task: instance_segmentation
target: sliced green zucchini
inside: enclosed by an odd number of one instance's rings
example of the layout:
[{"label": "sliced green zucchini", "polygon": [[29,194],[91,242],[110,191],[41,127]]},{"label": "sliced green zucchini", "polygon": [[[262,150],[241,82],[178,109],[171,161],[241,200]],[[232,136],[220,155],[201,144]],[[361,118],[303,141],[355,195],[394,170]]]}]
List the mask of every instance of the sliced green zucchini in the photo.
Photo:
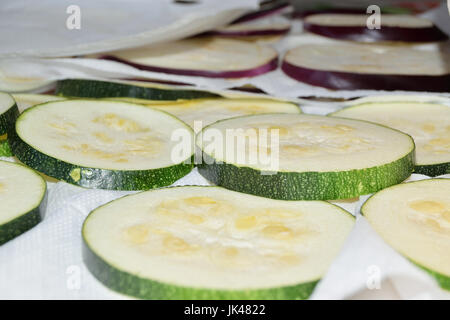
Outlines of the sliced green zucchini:
[{"label": "sliced green zucchini", "polygon": [[41,221],[40,205],[44,198],[46,191],[46,183],[40,175],[29,168],[19,164],[4,161],[0,161],[0,245],[1,245],[25,232],[33,227]]},{"label": "sliced green zucchini", "polygon": [[397,185],[383,190],[370,197],[362,207],[361,212],[368,220],[372,226],[385,241],[396,250],[432,275],[444,289],[450,290],[450,179],[427,179]]},{"label": "sliced green zucchini", "polygon": [[[189,139],[193,139],[193,133],[190,127],[173,116],[163,112],[140,105],[115,101],[75,100],[66,100],[41,104],[30,108],[21,114],[16,123],[14,134],[10,140],[12,150],[19,160],[31,167],[51,177],[84,187],[93,188],[121,190],[142,190],[169,185],[191,171],[193,150],[192,141],[174,141],[171,134],[177,129]],[[178,145],[184,153],[172,155],[172,151]]]},{"label": "sliced green zucchini", "polygon": [[184,186],[149,191],[124,197],[100,207],[91,212],[85,221],[82,229],[84,261],[91,273],[107,287],[130,296],[147,299],[307,299],[338,253],[354,224],[354,217],[342,209],[329,203],[320,201],[280,201],[248,195],[216,187]]},{"label": "sliced green zucchini", "polygon": [[22,93],[18,93],[16,94],[12,94],[12,95],[18,106],[20,112],[22,112],[30,107],[34,106],[35,105],[47,102],[54,101],[64,100],[66,98],[62,97],[53,95],[45,94],[34,94]]},{"label": "sliced green zucchini", "polygon": [[375,97],[369,100],[354,101],[350,107],[338,111],[331,114],[333,116],[343,117],[371,121],[385,125],[407,133],[413,137],[416,147],[416,163],[415,172],[431,176],[435,176],[450,173],[450,99],[446,100],[440,97],[412,96],[400,96],[389,99],[390,95],[383,97]]},{"label": "sliced green zucchini", "polygon": [[299,114],[266,114],[240,117],[219,121],[203,129],[197,136],[196,143],[203,152],[203,161],[199,165],[199,172],[210,181],[229,189],[276,199],[293,200],[331,200],[352,198],[357,196],[374,192],[391,185],[399,183],[411,175],[414,164],[414,143],[411,137],[399,131],[364,121]]},{"label": "sliced green zucchini", "polygon": [[170,103],[155,103],[148,100],[123,98],[119,99],[137,103],[145,104],[149,106],[172,114],[179,118],[191,126],[197,132],[203,127],[219,120],[245,115],[269,113],[277,112],[278,113],[301,113],[301,109],[296,104],[292,102],[269,99],[255,98],[219,99],[199,99],[187,101],[181,101]]},{"label": "sliced green zucchini", "polygon": [[151,83],[147,83],[142,81],[106,81],[82,79],[69,79],[57,81],[56,94],[69,97],[99,98],[114,97],[129,97],[142,99],[170,101],[182,99],[188,100],[190,99],[209,98],[220,97],[220,95],[206,91],[178,87],[174,88],[167,85],[163,85]]}]

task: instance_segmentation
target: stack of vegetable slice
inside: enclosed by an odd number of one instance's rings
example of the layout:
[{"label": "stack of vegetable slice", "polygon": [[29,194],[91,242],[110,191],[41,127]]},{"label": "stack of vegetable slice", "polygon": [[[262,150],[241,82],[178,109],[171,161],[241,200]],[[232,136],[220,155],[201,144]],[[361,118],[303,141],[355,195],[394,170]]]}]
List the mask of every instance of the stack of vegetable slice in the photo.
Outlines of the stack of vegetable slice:
[{"label": "stack of vegetable slice", "polygon": [[360,99],[351,102],[351,106],[342,110],[333,113],[332,116],[351,118],[370,121],[382,124],[399,130],[409,134],[413,137],[416,147],[416,161],[415,172],[431,176],[435,176],[450,173],[450,99],[440,97],[426,96],[380,96]]},{"label": "stack of vegetable slice", "polygon": [[27,167],[14,163],[0,161],[0,245],[1,245],[25,232],[33,227],[41,221],[41,215],[40,206],[44,198],[46,191],[46,183],[40,175]]},{"label": "stack of vegetable slice", "polygon": [[257,197],[216,187],[186,186],[149,191],[121,198],[96,209],[88,216],[83,225],[84,259],[89,270],[105,285],[119,292],[136,297],[150,299],[307,299],[312,292],[317,282],[324,274],[342,246],[354,223],[354,217],[338,207],[326,202],[316,201],[283,201]]},{"label": "stack of vegetable slice", "polygon": [[[293,200],[330,200],[350,198],[374,192],[391,185],[399,183],[409,177],[414,168],[414,143],[411,137],[399,131],[364,121],[308,115],[280,114],[266,114],[240,117],[219,121],[203,129],[197,136],[196,143],[203,153],[203,161],[199,166],[199,172],[212,182],[229,189],[276,199]],[[215,139],[219,134],[226,139]]]},{"label": "stack of vegetable slice", "polygon": [[309,14],[303,17],[303,25],[305,30],[317,35],[334,39],[330,40],[315,36],[315,39],[324,44],[310,43],[301,45],[288,51],[284,58],[282,69],[290,78],[313,85],[338,90],[356,90],[360,89],[446,92],[450,91],[450,48],[446,42],[448,36],[427,19],[409,15],[383,13],[381,17],[375,13],[371,16],[364,14],[343,12],[337,13],[325,13]]}]

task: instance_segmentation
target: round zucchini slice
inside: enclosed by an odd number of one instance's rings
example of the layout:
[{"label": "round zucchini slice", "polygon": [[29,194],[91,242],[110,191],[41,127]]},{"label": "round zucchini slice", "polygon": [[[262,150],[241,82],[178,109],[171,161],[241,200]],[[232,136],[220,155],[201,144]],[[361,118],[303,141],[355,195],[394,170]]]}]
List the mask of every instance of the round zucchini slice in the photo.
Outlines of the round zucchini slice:
[{"label": "round zucchini slice", "polygon": [[399,131],[365,121],[300,114],[265,114],[240,117],[219,121],[203,129],[197,136],[196,142],[199,149],[203,151],[203,158],[199,165],[199,172],[210,181],[229,189],[276,199],[293,200],[331,200],[352,198],[357,196],[374,192],[391,185],[399,183],[409,177],[414,168],[414,143],[411,137]]},{"label": "round zucchini slice", "polygon": [[450,291],[450,179],[426,179],[397,185],[380,191],[367,200],[360,210],[381,237],[392,247],[436,278],[441,287]]},{"label": "round zucchini slice", "polygon": [[[51,177],[84,187],[117,190],[142,190],[169,185],[190,172],[193,166],[191,159],[193,152],[192,140],[193,132],[191,128],[180,120],[166,113],[140,105],[115,101],[73,100],[64,100],[37,105],[24,111],[17,120],[15,130],[10,142],[13,152],[19,160],[33,168]],[[181,142],[172,139],[172,135],[177,130],[184,138]],[[182,150],[178,153],[171,153],[177,148]]]},{"label": "round zucchini slice", "polygon": [[370,121],[382,124],[396,129],[406,133],[413,137],[416,147],[416,161],[415,172],[431,176],[435,176],[450,173],[450,99],[445,100],[439,97],[434,98],[422,96],[400,96],[390,101],[388,96],[384,97],[375,97],[371,100],[353,101],[352,106],[330,114],[334,116],[350,118]]},{"label": "round zucchini slice", "polygon": [[184,186],[149,191],[124,197],[93,210],[85,221],[82,229],[84,262],[91,273],[107,287],[130,296],[147,299],[307,299],[318,281],[326,272],[330,264],[337,255],[354,224],[354,217],[342,209],[329,203],[320,201],[283,201],[257,197],[216,187]]},{"label": "round zucchini slice", "polygon": [[209,98],[220,97],[220,95],[206,91],[178,87],[176,88],[165,85],[158,84],[141,81],[105,81],[85,79],[69,79],[57,81],[56,94],[68,97],[97,98],[118,97],[128,97],[141,99],[171,101],[181,99],[187,100],[192,99]]},{"label": "round zucchini slice", "polygon": [[200,99],[187,101],[183,101],[171,103],[160,103],[156,104],[145,100],[125,98],[121,100],[144,104],[159,110],[167,112],[174,115],[188,124],[197,132],[203,127],[213,123],[219,120],[246,115],[270,113],[301,113],[300,107],[296,104],[292,102],[269,99],[242,98],[226,99]]},{"label": "round zucchini slice", "polygon": [[27,231],[39,223],[41,219],[40,205],[45,197],[46,189],[46,184],[42,177],[31,169],[19,164],[4,161],[0,161],[0,245],[1,245]]}]

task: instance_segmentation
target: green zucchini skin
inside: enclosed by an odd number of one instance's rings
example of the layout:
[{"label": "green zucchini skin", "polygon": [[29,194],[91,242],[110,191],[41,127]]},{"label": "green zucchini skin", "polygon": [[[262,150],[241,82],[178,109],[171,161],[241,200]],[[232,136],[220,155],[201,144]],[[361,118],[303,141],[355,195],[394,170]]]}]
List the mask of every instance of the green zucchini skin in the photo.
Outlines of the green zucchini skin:
[{"label": "green zucchini skin", "polygon": [[111,265],[94,252],[86,242],[83,234],[83,260],[89,271],[102,283],[107,287],[113,290],[123,294],[143,299],[168,300],[262,300],[270,299],[283,300],[303,300],[308,298],[312,293],[319,280],[301,284],[277,288],[244,290],[218,290],[178,286],[173,284],[168,284],[140,277],[120,270]]},{"label": "green zucchini skin", "polygon": [[217,94],[205,91],[177,89],[167,89],[146,87],[135,85],[120,83],[95,80],[71,79],[58,81],[56,87],[56,94],[69,97],[101,98],[112,97],[128,97],[151,100],[157,100],[172,101],[180,99],[187,99],[185,100],[204,98],[217,98],[222,97]]},{"label": "green zucchini skin", "polygon": [[40,211],[40,207],[37,207],[29,212],[14,219],[0,226],[0,246],[18,236],[32,228],[38,224],[42,220],[42,216]]},{"label": "green zucchini skin", "polygon": [[208,155],[203,152],[203,162],[197,166],[199,173],[211,182],[228,189],[274,199],[287,200],[333,200],[351,198],[366,194],[372,193],[392,185],[398,184],[410,176],[414,168],[414,148],[407,155],[391,163],[379,166],[355,170],[335,172],[280,172],[270,175],[265,175],[255,169],[248,167],[241,167],[226,163],[217,163]]},{"label": "green zucchini skin", "polygon": [[115,190],[146,190],[165,186],[169,185],[189,173],[193,167],[193,160],[188,163],[182,163],[167,167],[147,170],[115,170],[92,168],[84,167],[69,163],[49,156],[33,148],[21,139],[14,129],[10,138],[10,145],[13,152],[19,160],[30,167],[51,177],[76,185],[87,188]]},{"label": "green zucchini skin", "polygon": [[7,111],[0,115],[0,135],[8,134],[11,129],[13,128],[16,121],[19,115],[19,111],[18,107],[16,103],[13,104]]},{"label": "green zucchini skin", "polygon": [[416,165],[415,168],[414,172],[420,174],[426,175],[432,177],[433,177],[450,173],[450,162],[446,162],[446,163],[435,164],[425,165]]},{"label": "green zucchini skin", "polygon": [[9,145],[8,140],[1,140],[0,143],[0,157],[9,157],[13,156]]}]

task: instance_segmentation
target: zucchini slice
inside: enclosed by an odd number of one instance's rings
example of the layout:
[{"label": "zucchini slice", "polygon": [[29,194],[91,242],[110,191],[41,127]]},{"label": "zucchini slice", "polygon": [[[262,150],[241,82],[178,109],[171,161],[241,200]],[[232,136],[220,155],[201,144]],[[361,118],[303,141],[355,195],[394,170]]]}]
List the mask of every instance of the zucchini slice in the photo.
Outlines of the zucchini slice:
[{"label": "zucchini slice", "polygon": [[44,198],[46,191],[46,183],[40,175],[29,168],[19,164],[4,161],[0,161],[0,245],[1,245],[25,232],[33,227],[41,221],[40,205]]},{"label": "zucchini slice", "polygon": [[400,253],[428,272],[436,278],[441,287],[450,291],[450,179],[427,179],[397,185],[380,191],[367,200],[360,210],[381,237],[391,246]]},{"label": "zucchini slice", "polygon": [[363,99],[359,104],[358,100],[352,102],[352,106],[333,113],[330,115],[341,117],[357,119],[370,121],[382,124],[404,132],[412,136],[416,146],[416,163],[415,172],[431,176],[435,176],[450,173],[450,99],[445,100],[439,97],[434,98],[431,96],[401,96],[397,97],[392,101],[389,96],[383,96],[381,97],[375,97],[371,100]]},{"label": "zucchini slice", "polygon": [[86,266],[95,277],[109,288],[127,295],[147,299],[307,299],[338,253],[354,224],[354,217],[344,210],[327,202],[317,201],[284,201],[262,198],[231,191],[217,187],[184,186],[149,191],[127,196],[95,209],[85,220],[82,231],[84,245],[83,256]]},{"label": "zucchini slice", "polygon": [[411,42],[430,42],[447,40],[448,36],[438,28],[429,20],[416,16],[400,14],[383,14],[379,29],[368,29],[367,24],[368,18],[367,14],[323,13],[325,14],[316,14],[307,16],[302,23],[305,30],[326,37],[343,40],[366,42],[392,41]]},{"label": "zucchini slice", "polygon": [[199,172],[210,181],[229,189],[276,199],[293,200],[331,200],[351,198],[374,192],[391,185],[399,183],[409,177],[414,168],[414,143],[411,137],[399,131],[365,121],[300,114],[263,114],[223,120],[206,127],[197,135],[196,144],[203,152],[203,160],[199,165]]},{"label": "zucchini slice", "polygon": [[197,132],[203,127],[219,120],[245,115],[271,113],[301,113],[300,107],[296,104],[292,102],[269,99],[241,98],[229,99],[202,99],[186,101],[182,101],[171,103],[155,103],[151,101],[136,99],[130,99],[126,98],[120,100],[144,104],[159,110],[167,112],[174,115],[188,124]]},{"label": "zucchini slice", "polygon": [[122,50],[109,53],[99,57],[124,63],[139,69],[162,73],[219,78],[236,78],[256,76],[276,69],[278,64],[277,57],[277,51],[271,47],[249,42],[232,39],[220,38],[201,37],[187,39],[144,47]]},{"label": "zucchini slice", "polygon": [[[37,105],[23,112],[17,120],[15,130],[10,142],[13,152],[19,160],[31,167],[51,177],[84,187],[119,190],[142,190],[169,185],[190,172],[193,166],[191,159],[193,152],[192,140],[187,142],[172,140],[171,135],[177,129],[188,138],[193,139],[192,129],[180,120],[166,113],[140,105],[115,101],[73,100],[64,100]],[[179,146],[184,153],[172,155],[172,149]]]},{"label": "zucchini slice", "polygon": [[220,95],[206,91],[183,88],[175,88],[165,85],[150,83],[142,81],[105,81],[85,79],[69,79],[58,81],[56,87],[56,94],[63,96],[70,97],[96,98],[119,97],[127,97],[151,100],[158,100],[169,101],[182,99],[187,100],[192,99],[220,97]]},{"label": "zucchini slice", "polygon": [[444,44],[438,49],[427,49],[416,46],[395,46],[368,44],[342,44],[305,44],[290,50],[286,54],[281,68],[291,78],[316,86],[340,90],[370,89],[377,90],[400,90],[442,92],[450,92],[450,46]]}]

